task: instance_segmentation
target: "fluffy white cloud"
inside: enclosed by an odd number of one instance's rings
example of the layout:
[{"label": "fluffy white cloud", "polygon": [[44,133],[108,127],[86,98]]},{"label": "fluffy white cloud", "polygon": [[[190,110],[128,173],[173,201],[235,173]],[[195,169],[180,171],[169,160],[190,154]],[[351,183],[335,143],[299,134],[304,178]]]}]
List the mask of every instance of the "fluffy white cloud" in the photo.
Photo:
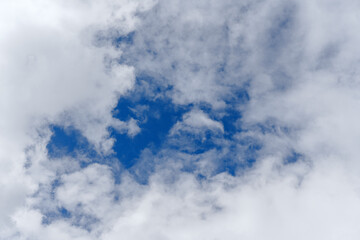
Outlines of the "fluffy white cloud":
[{"label": "fluffy white cloud", "polygon": [[210,118],[207,114],[200,110],[195,109],[185,114],[181,122],[177,122],[170,131],[171,136],[172,135],[177,133],[180,131],[184,131],[189,132],[194,134],[198,134],[202,131],[207,130],[224,132],[224,129],[223,124]]},{"label": "fluffy white cloud", "polygon": [[[151,2],[125,1],[103,1],[99,2],[89,1],[55,1],[49,2],[40,0],[32,1],[4,1],[0,2],[0,53],[0,112],[1,116],[0,125],[0,180],[1,192],[0,215],[1,235],[5,237],[5,232],[10,225],[10,217],[17,207],[25,204],[25,197],[37,190],[38,178],[47,179],[40,170],[34,175],[28,174],[24,166],[27,161],[27,150],[30,145],[43,152],[37,158],[31,159],[33,165],[41,166],[35,162],[47,161],[44,150],[50,133],[45,130],[48,124],[72,125],[81,130],[84,136],[101,152],[110,152],[113,140],[108,137],[107,127],[120,120],[112,119],[111,110],[115,106],[120,95],[132,88],[134,83],[134,69],[130,66],[120,65],[113,60],[122,53],[115,50],[103,40],[96,39],[96,34],[99,30],[117,28],[117,35],[126,34],[134,29],[138,21],[135,15],[151,6]],[[101,47],[94,47],[102,40]]]},{"label": "fluffy white cloud", "polygon": [[[359,239],[358,227],[360,208],[358,145],[360,133],[358,68],[360,55],[358,26],[360,5],[357,1],[322,0],[308,1],[166,1],[72,1],[58,0],[50,3],[40,0],[30,2],[17,0],[0,4],[0,239],[240,239]],[[150,158],[161,158],[149,178],[148,185],[139,185],[125,169],[117,180],[112,171],[117,168],[94,163],[82,169],[77,160],[69,157],[49,161],[45,148],[52,134],[47,124],[58,124],[78,128],[97,151],[105,155],[111,152],[113,142],[107,130],[110,126],[132,137],[141,131],[135,119],[125,122],[112,118],[111,112],[120,96],[135,87],[135,73],[152,75],[156,83],[168,90],[161,93],[178,105],[191,104],[195,107],[171,128],[167,140],[186,131],[198,136],[208,129],[217,134],[222,150],[211,149],[200,154],[184,153],[166,149]],[[213,162],[223,157],[225,151],[233,151],[233,161],[244,161],[242,147],[226,148],[230,144],[236,146],[248,136],[262,143],[254,167],[240,171],[233,177],[226,173],[213,175]],[[242,114],[235,124],[238,133],[228,139],[220,139],[225,127],[220,121],[228,105]],[[110,43],[114,37],[127,34],[135,30],[133,44],[114,49]],[[62,207],[71,214],[67,217],[56,216],[46,222],[49,213]],[[183,162],[194,162],[198,169],[192,173],[182,172]],[[236,94],[244,87],[250,97],[246,103]],[[286,161],[293,152],[301,156],[296,162]],[[197,109],[202,103],[209,107],[211,114]],[[124,58],[124,64],[117,63],[120,56]],[[199,172],[205,179],[196,178]],[[154,95],[148,87],[147,94]]]},{"label": "fluffy white cloud", "polygon": [[[350,179],[344,175],[343,170],[326,168],[326,170],[311,173],[302,182],[294,176],[290,166],[274,172],[266,161],[245,179],[241,180],[223,175],[218,176],[210,182],[199,184],[192,175],[183,174],[175,184],[163,184],[153,181],[149,192],[142,197],[135,209],[125,211],[124,216],[119,218],[110,232],[104,234],[104,239],[116,239],[120,236],[130,239],[230,239],[263,239],[269,236],[278,239],[315,239],[323,237],[333,239],[345,236],[349,239],[356,239],[359,233],[356,224],[358,220],[359,209],[357,205],[358,199],[358,192],[350,187]],[[265,160],[273,162],[271,158]]]}]

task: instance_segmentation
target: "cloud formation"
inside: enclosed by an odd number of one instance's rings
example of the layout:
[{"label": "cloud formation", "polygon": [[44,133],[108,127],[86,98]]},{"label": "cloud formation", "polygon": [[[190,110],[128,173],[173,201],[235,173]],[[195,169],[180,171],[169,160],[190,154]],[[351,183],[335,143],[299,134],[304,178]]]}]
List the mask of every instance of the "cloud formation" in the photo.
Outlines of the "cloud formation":
[{"label": "cloud formation", "polygon": [[[360,213],[358,146],[360,127],[358,70],[359,56],[359,34],[355,30],[359,22],[360,4],[356,1],[323,0],[287,1],[280,0],[260,1],[126,1],[35,1],[16,0],[0,3],[0,206],[0,239],[232,239],[359,239],[358,225]],[[126,169],[114,155],[114,142],[119,141],[111,132],[112,128],[120,134],[127,134],[129,143],[143,132],[142,126],[151,114],[154,119],[162,117],[161,112],[154,112],[141,98],[165,101],[179,116],[156,147],[150,144],[140,150],[134,167]],[[78,130],[96,154],[87,156],[81,154],[51,158],[47,147],[53,134],[51,129],[54,125]],[[122,121],[113,112],[121,98],[131,99],[137,105],[130,109],[134,116]]]}]

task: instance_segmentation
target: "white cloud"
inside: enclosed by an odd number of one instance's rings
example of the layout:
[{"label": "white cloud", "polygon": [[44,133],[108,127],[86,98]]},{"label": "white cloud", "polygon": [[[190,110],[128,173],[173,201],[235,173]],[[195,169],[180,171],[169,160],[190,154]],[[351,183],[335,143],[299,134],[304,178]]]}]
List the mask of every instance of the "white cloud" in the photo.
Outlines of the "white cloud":
[{"label": "white cloud", "polygon": [[[358,239],[360,235],[358,228],[360,206],[358,149],[359,135],[359,90],[358,78],[359,46],[358,21],[359,3],[355,1],[265,1],[161,1],[156,5],[151,1],[54,1],[50,3],[41,0],[29,1],[0,2],[0,227],[0,238],[9,239],[207,239]],[[194,104],[194,109],[184,115],[182,121],[175,124],[170,133],[186,131],[199,135],[205,130],[224,133],[224,126],[214,116],[225,109],[229,101],[235,99],[235,105],[243,111],[237,126],[242,126],[231,140],[235,146],[242,137],[250,136],[261,142],[263,146],[253,167],[232,177],[225,173],[211,176],[211,162],[221,157],[223,152],[214,150],[195,155],[163,150],[157,157],[164,159],[149,177],[149,185],[140,186],[125,170],[121,170],[120,183],[115,183],[115,178],[109,166],[94,163],[82,169],[74,158],[48,160],[45,147],[51,136],[47,124],[72,125],[80,130],[99,152],[110,153],[113,141],[106,130],[110,126],[133,137],[141,130],[134,119],[124,122],[112,118],[111,112],[120,96],[134,87],[135,72],[144,72],[158,76],[157,83],[170,89],[165,94],[175,104]],[[115,35],[128,33],[135,30],[134,45],[115,51],[107,41]],[[64,206],[72,215],[68,218],[56,217],[46,225],[42,223],[47,212]],[[200,170],[194,174],[181,172],[181,161],[196,161]],[[246,104],[236,97],[236,90],[246,85],[250,100]],[[301,159],[294,163],[283,163],[291,151],[301,154]],[[243,148],[232,149],[235,161],[241,161]],[[202,103],[210,104],[212,113],[195,110]],[[125,66],[110,60],[121,55],[128,59]],[[106,37],[96,42],[94,36],[100,32]],[[207,179],[196,179],[196,173],[202,173]],[[60,185],[53,189],[53,181],[57,179]]]},{"label": "white cloud", "polygon": [[[17,0],[9,2],[3,0],[0,4],[0,102],[0,144],[1,194],[0,223],[2,227],[0,235],[4,235],[11,227],[10,217],[18,207],[24,205],[26,201],[25,197],[35,192],[38,183],[52,180],[53,173],[41,172],[41,165],[47,162],[44,149],[50,133],[44,133],[48,123],[64,125],[75,125],[100,152],[110,152],[112,142],[106,129],[112,122],[111,110],[115,106],[120,95],[132,88],[134,83],[134,70],[131,66],[119,65],[115,61],[109,66],[105,65],[104,58],[112,59],[122,54],[106,44],[100,48],[93,46],[93,36],[98,30],[117,27],[119,34],[126,34],[134,29],[137,23],[136,13],[150,8],[151,2],[125,1],[54,1],[50,2],[39,0],[31,2]],[[34,171],[32,175],[23,167],[27,160],[25,150],[30,145],[41,146],[35,159],[31,159]],[[42,173],[51,175],[45,177]]]},{"label": "white cloud", "polygon": [[133,137],[137,135],[141,130],[139,126],[138,125],[138,121],[132,118],[130,118],[127,122],[123,122],[117,119],[113,119],[113,123],[111,124],[117,131],[121,133],[126,132],[129,137]]},{"label": "white cloud", "polygon": [[219,122],[212,119],[205,113],[203,111],[195,109],[185,114],[184,114],[183,118],[181,122],[177,122],[170,131],[171,136],[172,135],[177,133],[180,131],[184,131],[192,133],[197,134],[205,130],[217,131],[224,132],[224,128],[222,124],[222,123]]},{"label": "white cloud", "polygon": [[102,206],[109,206],[113,200],[107,196],[109,196],[113,190],[114,183],[109,169],[103,166],[95,164],[93,164],[81,171],[79,171],[66,175],[61,178],[61,186],[56,191],[56,196],[60,203],[66,208],[71,211],[77,210],[78,207],[81,208],[77,211],[83,211],[85,213],[97,216],[104,216]]}]

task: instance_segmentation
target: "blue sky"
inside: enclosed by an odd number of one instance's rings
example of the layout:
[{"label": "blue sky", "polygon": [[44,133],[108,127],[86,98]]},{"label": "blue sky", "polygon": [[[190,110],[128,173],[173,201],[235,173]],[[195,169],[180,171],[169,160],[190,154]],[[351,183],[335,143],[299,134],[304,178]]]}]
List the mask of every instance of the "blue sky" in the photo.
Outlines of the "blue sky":
[{"label": "blue sky", "polygon": [[114,0],[94,1],[36,0],[30,4],[25,0],[0,2],[0,240],[111,240],[118,239],[135,240],[284,239],[359,239],[360,210],[358,145],[360,133],[359,90],[360,35],[358,30],[360,4],[354,0],[235,1],[189,0]]},{"label": "blue sky", "polygon": [[[79,130],[71,126],[64,127],[60,125],[52,127],[52,135],[46,147],[50,158],[61,158],[65,156],[77,157],[82,154],[99,163],[108,164],[108,158],[115,158],[119,165],[133,173],[133,169],[142,169],[143,162],[141,156],[144,151],[155,156],[165,149],[196,156],[212,150],[220,151],[224,148],[231,150],[236,148],[235,144],[241,144],[244,148],[243,154],[245,158],[241,161],[235,161],[231,152],[217,159],[216,166],[211,175],[227,172],[232,175],[236,175],[236,171],[243,168],[251,167],[256,158],[256,152],[261,149],[261,144],[256,139],[245,138],[234,144],[233,136],[242,131],[240,124],[242,113],[234,109],[236,103],[245,104],[250,100],[245,88],[235,93],[232,98],[226,101],[227,105],[222,111],[220,116],[213,115],[223,126],[224,131],[220,134],[207,130],[200,134],[185,131],[175,136],[170,136],[170,131],[177,122],[181,122],[184,114],[192,109],[197,108],[206,114],[213,114],[211,106],[205,103],[200,104],[174,105],[169,97],[162,97],[153,99],[142,92],[130,92],[125,96],[120,98],[112,112],[113,117],[122,121],[136,120],[141,131],[133,137],[125,133],[118,133],[112,126],[108,129],[110,137],[114,138],[113,153],[109,156],[100,156]],[[155,164],[163,164],[147,159],[148,169],[143,169],[145,173],[137,172],[137,175],[147,175],[153,169]],[[184,163],[183,170],[193,172],[197,170],[193,163]],[[154,80],[148,77],[137,78],[137,82],[145,81],[149,84],[153,84]],[[165,90],[158,86],[154,86],[155,91],[159,94],[164,94]],[[88,162],[81,162],[82,167],[88,166]],[[147,181],[140,177],[139,181]]]}]

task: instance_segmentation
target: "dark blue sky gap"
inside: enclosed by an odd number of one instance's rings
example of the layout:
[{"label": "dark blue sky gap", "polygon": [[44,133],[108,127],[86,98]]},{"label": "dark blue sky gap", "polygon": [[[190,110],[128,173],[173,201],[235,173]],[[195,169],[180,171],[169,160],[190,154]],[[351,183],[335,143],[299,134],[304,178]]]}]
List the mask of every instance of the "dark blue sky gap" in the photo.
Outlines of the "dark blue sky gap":
[{"label": "dark blue sky gap", "polygon": [[80,131],[75,129],[71,127],[65,128],[61,126],[53,125],[52,124],[51,129],[53,133],[47,147],[48,154],[50,158],[58,158],[66,155],[74,157],[78,154],[81,153],[91,157],[97,153],[93,150],[91,150],[91,146],[87,140],[80,132]]},{"label": "dark blue sky gap", "polygon": [[[131,138],[126,135],[117,133],[117,132],[110,128],[111,136],[115,138],[114,151],[116,152],[116,156],[125,167],[129,168],[134,165],[142,150],[148,148],[154,151],[157,151],[165,139],[170,129],[177,121],[181,120],[182,114],[186,111],[187,107],[181,108],[175,106],[168,101],[170,100],[164,100],[158,99],[153,101],[143,98],[135,102],[130,99],[123,98],[119,100],[118,104],[114,110],[114,117],[124,121],[133,118],[139,120],[139,127],[141,128],[141,132],[132,138]],[[140,106],[146,108],[141,116],[137,116],[133,109]]]},{"label": "dark blue sky gap", "polygon": [[[223,123],[225,132],[224,135],[215,135],[210,131],[206,131],[204,136],[200,137],[190,133],[182,133],[175,140],[174,144],[169,144],[167,137],[169,131],[177,121],[181,120],[184,113],[192,109],[193,105],[179,107],[171,103],[170,99],[164,98],[160,98],[153,100],[144,95],[140,94],[129,95],[121,98],[113,111],[113,117],[125,121],[133,118],[137,120],[142,132],[131,138],[125,134],[116,132],[114,128],[109,128],[110,136],[116,139],[113,149],[115,153],[114,157],[126,168],[129,169],[136,165],[143,150],[148,149],[154,156],[164,147],[194,155],[201,154],[209,150],[214,149],[220,150],[223,146],[218,145],[221,138],[232,141],[233,135],[242,130],[235,124],[241,117],[241,113],[235,109],[238,102],[247,102],[249,98],[246,91],[243,90],[234,95],[234,99],[227,101],[228,107],[223,117],[217,120]],[[106,164],[111,164],[108,159],[98,155],[93,148],[81,134],[79,131],[70,127],[65,129],[59,126],[51,126],[54,133],[47,147],[50,158],[57,158],[66,155],[75,157],[79,154],[84,154],[90,157],[96,157],[95,162]],[[250,142],[254,140],[245,140],[241,143],[246,149],[245,154],[247,161],[240,161],[234,156],[229,155],[219,160],[218,166],[216,173],[224,171],[235,174],[237,168],[250,167],[255,160],[255,152],[262,148],[260,146]],[[204,104],[197,107],[211,116],[212,109],[210,105]],[[83,168],[91,163],[80,163]],[[187,171],[196,170],[188,165]],[[117,179],[119,172],[115,171],[114,174]],[[185,144],[190,144],[192,148],[187,148]],[[175,144],[178,140],[180,144]]]},{"label": "dark blue sky gap", "polygon": [[292,150],[288,156],[284,159],[284,163],[286,164],[290,164],[294,163],[298,161],[304,157],[301,153],[295,152],[297,151]]}]

